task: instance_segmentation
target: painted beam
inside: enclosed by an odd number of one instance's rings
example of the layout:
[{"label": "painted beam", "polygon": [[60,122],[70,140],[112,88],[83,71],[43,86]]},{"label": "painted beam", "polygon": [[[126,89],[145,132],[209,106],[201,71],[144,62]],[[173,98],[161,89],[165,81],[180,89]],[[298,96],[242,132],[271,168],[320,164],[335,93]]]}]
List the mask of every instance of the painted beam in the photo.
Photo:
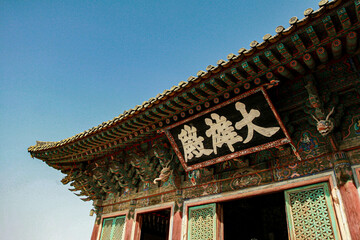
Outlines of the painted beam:
[{"label": "painted beam", "polygon": [[286,78],[291,79],[294,77],[292,73],[285,67],[283,66],[281,66],[277,68],[277,72],[281,75]]},{"label": "painted beam", "polygon": [[315,31],[312,26],[310,26],[306,28],[306,32],[311,40],[314,46],[316,46],[320,44],[320,41]]},{"label": "painted beam", "polygon": [[220,74],[220,79],[224,82],[229,86],[231,86],[235,85],[236,82],[233,81],[229,75],[230,74],[225,73],[221,73],[223,74]]},{"label": "painted beam", "polygon": [[247,61],[246,61],[241,64],[241,65],[244,70],[251,76],[257,75],[256,74],[255,70],[251,67]]},{"label": "painted beam", "polygon": [[355,32],[351,32],[347,34],[346,39],[346,50],[348,54],[352,54],[356,51],[358,46],[356,45],[358,45],[357,40],[357,33]]},{"label": "painted beam", "polygon": [[182,96],[185,100],[191,103],[191,104],[198,103],[200,99],[196,98],[195,96],[190,93],[183,93]]},{"label": "painted beam", "polygon": [[268,68],[261,60],[259,56],[255,56],[253,59],[253,61],[258,68],[264,71],[266,71]]},{"label": "painted beam", "polygon": [[341,57],[342,53],[342,44],[340,40],[339,39],[335,39],[332,43],[331,46],[332,52],[334,59],[339,59]]},{"label": "painted beam", "polygon": [[345,30],[349,29],[351,27],[351,23],[348,15],[346,11],[345,7],[343,7],[338,10],[337,9],[337,14],[343,28]]},{"label": "painted beam", "polygon": [[208,99],[206,93],[205,93],[199,89],[198,88],[194,88],[190,90],[191,94],[192,94],[199,99],[203,100],[207,100]]},{"label": "painted beam", "polygon": [[296,60],[292,60],[290,63],[290,67],[292,68],[299,73],[303,75],[307,72],[306,71],[304,67]]},{"label": "painted beam", "polygon": [[294,34],[291,38],[291,39],[295,46],[298,51],[299,52],[301,53],[306,51],[307,50],[303,42],[299,36],[298,34]]},{"label": "painted beam", "polygon": [[292,58],[292,56],[287,49],[283,43],[281,43],[277,45],[277,49],[282,56],[287,60],[291,60]]},{"label": "painted beam", "polygon": [[280,64],[280,62],[274,55],[270,50],[266,51],[265,50],[265,55],[272,64],[276,65]]},{"label": "painted beam", "polygon": [[354,2],[355,6],[355,10],[357,17],[358,21],[360,21],[360,0],[355,0]]},{"label": "painted beam", "polygon": [[323,23],[328,36],[328,37],[332,37],[336,35],[336,30],[334,25],[332,21],[330,16],[326,16],[322,21]]},{"label": "painted beam", "polygon": [[209,84],[218,90],[218,91],[222,91],[226,89],[226,87],[224,83],[222,85],[221,82],[214,78],[213,78],[211,79],[210,79],[209,83],[211,83]]},{"label": "painted beam", "polygon": [[232,68],[231,70],[231,74],[241,83],[246,81],[246,78],[236,69],[238,68]]},{"label": "painted beam", "polygon": [[328,60],[328,55],[326,49],[323,47],[321,47],[317,49],[316,52],[317,55],[321,63],[323,63],[323,64],[327,62]]},{"label": "painted beam", "polygon": [[304,62],[309,69],[313,70],[316,66],[315,61],[311,55],[311,54],[308,53],[304,55],[303,58]]}]

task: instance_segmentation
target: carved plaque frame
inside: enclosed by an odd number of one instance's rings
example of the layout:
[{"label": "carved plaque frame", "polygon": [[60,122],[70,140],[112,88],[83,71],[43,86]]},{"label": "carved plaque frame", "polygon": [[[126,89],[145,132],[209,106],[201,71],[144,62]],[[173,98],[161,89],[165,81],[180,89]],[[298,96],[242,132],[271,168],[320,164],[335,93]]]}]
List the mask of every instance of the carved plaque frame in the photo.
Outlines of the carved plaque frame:
[{"label": "carved plaque frame", "polygon": [[[290,137],[288,133],[268,95],[264,87],[265,86],[260,86],[235,97],[212,107],[201,112],[197,114],[174,124],[163,129],[167,137],[186,172],[209,166],[215,164],[229,160],[238,157],[261,151],[267,149],[277,147],[286,144],[291,144],[294,146]],[[260,92],[261,92],[273,114],[284,137],[255,146],[237,151],[224,155],[215,157],[211,159],[196,163],[191,165],[186,162],[184,157],[172,133],[171,134],[172,129],[190,122],[206,114],[209,114],[226,106],[230,104],[234,104],[235,102],[250,96]],[[296,156],[298,155],[295,148],[293,150]]]}]

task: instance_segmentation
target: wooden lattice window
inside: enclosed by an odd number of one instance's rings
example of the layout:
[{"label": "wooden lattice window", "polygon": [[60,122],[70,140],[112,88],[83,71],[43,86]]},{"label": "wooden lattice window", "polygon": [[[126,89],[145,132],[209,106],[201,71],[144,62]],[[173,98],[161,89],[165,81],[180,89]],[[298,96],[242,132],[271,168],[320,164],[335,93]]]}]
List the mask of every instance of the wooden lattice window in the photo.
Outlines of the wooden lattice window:
[{"label": "wooden lattice window", "polygon": [[125,216],[121,216],[119,217],[111,218],[107,218],[103,220],[103,224],[102,229],[100,240],[122,240],[123,238],[124,229],[125,225]]},{"label": "wooden lattice window", "polygon": [[331,199],[328,186],[326,183],[317,184],[285,191],[286,208],[290,239],[304,240],[313,239],[340,239]]},{"label": "wooden lattice window", "polygon": [[216,210],[216,203],[210,204],[193,207],[189,207],[188,233],[188,240],[215,240],[217,232],[216,221],[217,217]]}]

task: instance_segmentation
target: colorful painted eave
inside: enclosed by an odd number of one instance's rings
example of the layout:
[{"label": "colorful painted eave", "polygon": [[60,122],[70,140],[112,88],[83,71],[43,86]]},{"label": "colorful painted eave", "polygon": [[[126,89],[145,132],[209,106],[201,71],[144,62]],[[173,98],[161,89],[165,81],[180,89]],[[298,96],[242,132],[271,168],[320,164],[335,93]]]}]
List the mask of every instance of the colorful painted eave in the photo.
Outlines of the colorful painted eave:
[{"label": "colorful painted eave", "polygon": [[[199,71],[196,77],[192,76],[185,82],[183,81],[162,93],[106,122],[69,138],[56,142],[39,142],[35,145],[28,148],[31,156],[42,160],[56,168],[57,164],[75,162],[87,161],[124,149],[161,134],[159,130],[174,121],[175,118],[182,118],[186,116],[184,113],[207,101],[235,88],[246,90],[258,84],[268,83],[275,79],[286,80],[310,71],[316,71],[318,64],[321,60],[322,55],[336,51],[335,40],[346,53],[351,54],[351,36],[355,35],[355,42],[357,43],[357,31],[360,25],[360,0],[350,1],[337,0],[333,1],[322,0],[319,4],[319,9],[315,11],[310,8],[304,11],[304,18],[300,19],[293,17],[289,20],[290,26],[286,28],[279,26],[275,29],[276,35],[266,34],[263,38],[263,42],[252,41],[249,49],[241,48],[237,54],[229,54],[226,60],[221,59],[217,62],[217,66],[209,65],[205,71]],[[325,54],[318,50],[324,50]]]}]

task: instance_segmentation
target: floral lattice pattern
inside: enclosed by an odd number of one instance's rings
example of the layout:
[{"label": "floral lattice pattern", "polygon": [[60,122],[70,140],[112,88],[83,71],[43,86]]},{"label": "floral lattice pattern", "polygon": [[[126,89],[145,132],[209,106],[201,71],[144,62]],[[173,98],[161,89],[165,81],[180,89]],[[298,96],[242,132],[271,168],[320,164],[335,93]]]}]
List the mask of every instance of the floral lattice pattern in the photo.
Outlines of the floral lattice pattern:
[{"label": "floral lattice pattern", "polygon": [[125,223],[125,216],[120,216],[120,217],[104,219],[104,221],[101,236],[100,240],[121,240],[123,239],[123,235]]},{"label": "floral lattice pattern", "polygon": [[113,233],[113,237],[112,240],[121,240],[123,235],[125,223],[125,217],[119,217],[121,218],[116,218],[115,221]]},{"label": "floral lattice pattern", "polygon": [[324,185],[320,187],[314,188],[301,191],[287,191],[287,209],[291,215],[290,228],[292,232],[293,239],[305,240],[312,239],[337,239],[334,233],[334,226],[331,220],[330,212],[328,205],[328,200],[326,199],[326,195]]},{"label": "floral lattice pattern", "polygon": [[105,219],[104,221],[103,228],[101,236],[101,240],[111,240],[111,236],[112,228],[113,219]]},{"label": "floral lattice pattern", "polygon": [[189,235],[188,239],[191,240],[210,240],[215,239],[216,216],[216,205],[214,204],[208,204],[210,205],[205,205],[203,206],[190,208],[189,213]]}]

